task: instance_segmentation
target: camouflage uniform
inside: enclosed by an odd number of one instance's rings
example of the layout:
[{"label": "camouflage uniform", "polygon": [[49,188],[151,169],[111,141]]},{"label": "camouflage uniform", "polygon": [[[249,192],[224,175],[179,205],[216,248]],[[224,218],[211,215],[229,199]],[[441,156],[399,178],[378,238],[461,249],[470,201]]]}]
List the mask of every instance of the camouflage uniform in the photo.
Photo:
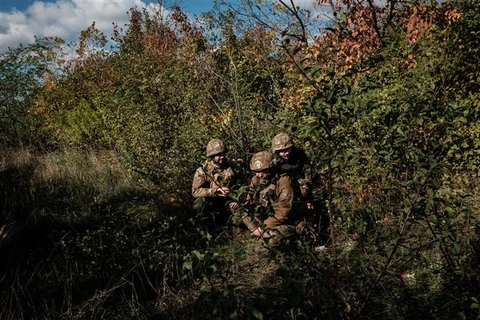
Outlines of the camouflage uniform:
[{"label": "camouflage uniform", "polygon": [[261,223],[260,217],[265,216],[271,207],[267,192],[270,186],[275,187],[274,185],[271,185],[268,179],[261,179],[255,176],[251,178],[250,187],[251,192],[248,196],[248,206],[246,206],[246,210],[242,213],[242,220],[249,230],[252,231],[259,227]]},{"label": "camouflage uniform", "polygon": [[[282,238],[290,236],[294,234],[296,230],[296,226],[299,222],[306,210],[306,203],[303,198],[298,182],[288,173],[280,173],[275,184],[270,183],[270,178],[268,183],[262,182],[264,188],[258,194],[258,201],[263,205],[270,205],[274,214],[262,221],[245,214],[242,217],[244,222],[251,231],[263,226],[265,230],[261,238],[269,239],[270,244],[276,245]],[[255,176],[251,181],[251,186],[258,182],[259,178]],[[263,165],[260,169],[264,171],[271,168],[269,163],[268,167]],[[269,190],[273,191],[273,197],[268,196]],[[252,159],[252,161],[261,153],[257,153]],[[273,156],[270,152],[270,160]]]},{"label": "camouflage uniform", "polygon": [[274,215],[267,218],[264,223],[267,228],[271,229],[283,224],[294,224],[300,217],[299,213],[304,211],[305,203],[300,192],[298,185],[292,177],[286,173],[280,175],[275,188],[275,200],[271,201],[274,212]]},{"label": "camouflage uniform", "polygon": [[216,163],[214,159],[216,155],[224,154],[227,150],[225,144],[220,139],[213,139],[207,144],[206,153],[210,159],[205,162],[203,166],[199,167],[195,172],[192,184],[192,196],[196,199],[195,208],[203,215],[209,213],[215,214],[214,221],[224,224],[229,218],[229,213],[228,206],[232,201],[228,196],[222,195],[221,189],[228,190],[235,183],[236,175],[230,166],[228,160],[222,159],[223,163]]},{"label": "camouflage uniform", "polygon": [[[300,190],[305,199],[311,200],[313,198],[312,193],[311,172],[305,172],[310,170],[310,160],[306,153],[303,149],[296,147],[288,134],[284,132],[279,132],[272,140],[272,151],[274,155],[272,163],[273,170],[279,174],[287,173],[297,181],[300,187]],[[290,155],[289,159],[284,159],[279,156],[279,151],[290,149]]]},{"label": "camouflage uniform", "polygon": [[[274,155],[273,163],[274,171],[281,175],[285,173],[289,175],[295,181],[292,181],[294,185],[297,184],[304,200],[306,200],[308,214],[303,223],[303,227],[298,227],[296,232],[305,233],[313,230],[313,226],[318,226],[320,231],[324,238],[328,237],[327,227],[330,223],[329,218],[325,209],[325,203],[320,199],[313,196],[313,179],[319,179],[312,170],[310,160],[304,150],[295,146],[288,134],[284,132],[279,132],[272,140],[272,151]],[[289,156],[280,153],[288,151]],[[319,180],[317,180],[317,186],[319,186]]]},{"label": "camouflage uniform", "polygon": [[207,160],[203,166],[198,168],[197,169],[194,175],[192,186],[192,194],[194,198],[211,197],[217,197],[218,195],[217,189],[223,187],[229,187],[234,179],[235,175],[233,171],[228,164],[228,162],[224,165],[220,166],[220,165],[214,163],[213,160]]},{"label": "camouflage uniform", "polygon": [[270,177],[267,172],[270,166],[272,159],[272,153],[266,151],[255,153],[250,162],[250,169],[254,172],[260,172],[265,171],[262,177],[256,175],[251,178],[247,200],[248,206],[243,207],[246,209],[242,214],[242,221],[250,231],[257,229],[260,223],[258,216],[259,211],[265,212],[269,205],[269,200],[267,196],[267,191],[269,190],[270,182]]}]

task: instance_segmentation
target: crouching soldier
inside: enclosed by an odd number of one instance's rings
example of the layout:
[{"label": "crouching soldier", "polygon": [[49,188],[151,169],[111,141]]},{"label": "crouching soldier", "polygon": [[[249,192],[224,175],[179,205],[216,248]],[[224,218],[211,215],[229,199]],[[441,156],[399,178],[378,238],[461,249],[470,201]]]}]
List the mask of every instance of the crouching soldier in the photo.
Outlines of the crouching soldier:
[{"label": "crouching soldier", "polygon": [[295,146],[290,136],[284,132],[279,132],[272,140],[272,145],[273,159],[272,164],[273,170],[279,173],[288,173],[290,177],[294,178],[299,185],[305,199],[308,200],[307,205],[309,209],[314,210],[312,189],[310,161],[305,151],[299,147]]},{"label": "crouching soldier", "polygon": [[195,199],[195,207],[201,215],[205,216],[210,213],[213,218],[215,224],[224,225],[228,220],[232,211],[239,208],[238,202],[230,200],[229,195],[231,191],[230,188],[236,183],[236,174],[232,169],[226,156],[227,149],[223,141],[219,139],[211,139],[206,146],[206,154],[209,159],[200,167],[195,172],[192,185],[192,194]]},{"label": "crouching soldier", "polygon": [[250,162],[250,169],[254,174],[250,181],[246,199],[246,203],[243,207],[242,220],[249,230],[252,232],[259,226],[260,222],[268,216],[268,212],[271,208],[270,199],[274,194],[268,191],[275,191],[270,188],[275,186],[271,184],[272,174],[270,168],[270,164],[272,160],[272,153],[265,151],[255,153]]},{"label": "crouching soldier", "polygon": [[[301,222],[306,211],[306,202],[303,198],[297,178],[293,177],[291,172],[275,173],[271,172],[271,163],[274,155],[270,152],[262,151],[254,155],[251,160],[250,167],[255,174],[251,181],[252,187],[257,183],[261,183],[264,187],[262,191],[258,194],[260,203],[271,205],[272,214],[263,220],[251,216],[247,214],[243,214],[242,219],[251,232],[252,236],[265,239],[270,247],[280,244],[281,240],[295,234],[298,226]],[[276,180],[275,184],[271,183],[272,179]],[[273,190],[273,192],[268,191]]]}]

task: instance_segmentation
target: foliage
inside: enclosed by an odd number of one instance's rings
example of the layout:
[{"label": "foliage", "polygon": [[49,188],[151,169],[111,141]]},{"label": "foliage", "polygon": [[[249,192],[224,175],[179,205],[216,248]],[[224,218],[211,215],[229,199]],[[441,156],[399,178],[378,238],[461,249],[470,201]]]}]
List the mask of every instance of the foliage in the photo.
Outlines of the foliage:
[{"label": "foliage", "polygon": [[63,41],[58,38],[48,38],[44,39],[37,39],[36,44],[30,45],[25,47],[11,48],[0,57],[0,78],[1,82],[0,93],[0,132],[2,145],[16,146],[33,145],[41,144],[42,138],[38,129],[39,124],[37,120],[29,116],[34,102],[35,94],[43,87],[42,79],[48,77],[49,73],[49,60],[44,58],[51,56],[53,52]]},{"label": "foliage", "polygon": [[[479,82],[479,14],[477,1],[460,1],[437,4],[387,2],[381,7],[370,1],[332,1],[333,24],[313,20],[313,13],[285,2],[246,1],[237,6],[219,6],[200,21],[193,21],[176,7],[168,15],[132,9],[126,30],[117,27],[113,35],[114,50],[106,50],[106,38],[93,25],[83,31],[70,61],[54,44],[10,50],[2,59],[1,124],[2,146],[42,146],[65,151],[21,156],[4,148],[0,179],[3,230],[20,232],[17,241],[2,247],[2,317],[28,318],[33,313],[47,317],[129,317],[285,319],[344,318],[442,319],[478,317],[478,248]],[[244,229],[211,228],[193,215],[190,185],[194,170],[204,161],[204,147],[210,138],[223,138],[229,147],[229,157],[244,170],[251,154],[270,147],[270,138],[280,130],[288,131],[309,154],[315,174],[315,199],[319,212],[317,231],[289,242],[284,248],[261,251]]]}]

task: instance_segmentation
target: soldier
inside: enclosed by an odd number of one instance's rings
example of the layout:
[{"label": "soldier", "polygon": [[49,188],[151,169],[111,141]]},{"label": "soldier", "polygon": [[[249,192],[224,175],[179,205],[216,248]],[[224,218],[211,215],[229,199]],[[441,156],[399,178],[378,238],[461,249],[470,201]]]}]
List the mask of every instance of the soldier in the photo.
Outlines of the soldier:
[{"label": "soldier", "polygon": [[[265,205],[268,201],[273,211],[272,215],[262,221],[243,213],[242,219],[251,232],[252,236],[268,239],[268,244],[273,246],[278,244],[281,239],[295,234],[297,227],[306,211],[306,204],[297,181],[287,172],[279,173],[275,184],[271,184],[272,174],[272,168],[271,164],[274,156],[269,152],[264,151],[255,154],[251,159],[250,167],[256,174],[252,179],[251,184],[253,186],[257,183],[261,183],[264,187],[259,194],[259,201]],[[268,196],[268,190],[273,190],[273,197]]]},{"label": "soldier", "polygon": [[[287,173],[293,178],[298,181],[303,195],[307,200],[312,200],[313,197],[312,192],[311,176],[305,174],[306,168],[309,164],[310,160],[304,150],[294,145],[289,135],[284,132],[279,132],[272,140],[272,151],[274,155],[272,164],[274,169],[278,174]],[[313,209],[313,203],[309,201],[308,204],[309,209]]]},{"label": "soldier", "polygon": [[255,154],[250,161],[250,170],[256,174],[251,179],[249,187],[249,191],[246,200],[246,205],[244,206],[245,212],[242,213],[242,220],[249,230],[252,231],[257,228],[260,222],[258,216],[266,213],[270,207],[270,200],[268,196],[269,187],[273,187],[272,191],[274,191],[274,185],[271,184],[271,176],[270,165],[274,155],[271,152],[263,151]]},{"label": "soldier", "polygon": [[194,175],[192,186],[192,194],[196,201],[196,207],[203,213],[207,213],[204,211],[211,211],[214,215],[214,220],[221,224],[226,223],[229,218],[229,212],[238,209],[239,205],[236,201],[232,201],[229,197],[230,189],[235,183],[236,175],[230,166],[229,162],[225,155],[227,151],[227,149],[223,141],[219,139],[211,139],[206,146],[206,154],[208,159],[203,166],[198,168]]}]

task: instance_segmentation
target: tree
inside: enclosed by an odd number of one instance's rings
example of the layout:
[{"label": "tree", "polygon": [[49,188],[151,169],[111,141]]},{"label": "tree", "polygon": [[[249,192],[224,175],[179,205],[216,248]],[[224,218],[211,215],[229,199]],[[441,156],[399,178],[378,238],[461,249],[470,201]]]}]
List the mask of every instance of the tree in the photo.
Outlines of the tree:
[{"label": "tree", "polygon": [[10,48],[0,58],[0,128],[1,144],[11,146],[27,146],[39,143],[43,139],[39,136],[38,125],[35,118],[30,116],[34,108],[35,96],[41,89],[44,84],[44,80],[51,75],[54,52],[63,41],[61,38],[44,38],[37,39],[36,43],[25,47],[21,45],[15,49]]}]

